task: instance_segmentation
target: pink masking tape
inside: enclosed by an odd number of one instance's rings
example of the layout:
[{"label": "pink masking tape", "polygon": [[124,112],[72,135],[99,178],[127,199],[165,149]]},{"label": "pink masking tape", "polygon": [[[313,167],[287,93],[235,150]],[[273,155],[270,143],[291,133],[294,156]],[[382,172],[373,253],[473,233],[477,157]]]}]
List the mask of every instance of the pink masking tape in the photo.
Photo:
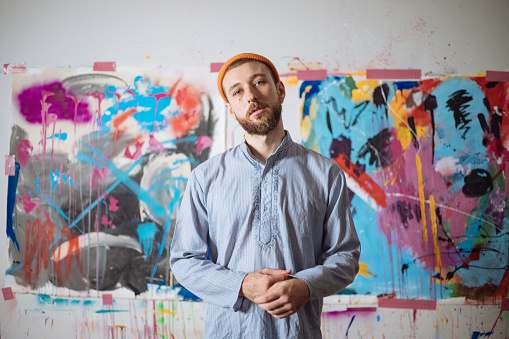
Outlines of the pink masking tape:
[{"label": "pink masking tape", "polygon": [[488,81],[505,82],[509,82],[509,72],[499,71],[486,71],[486,80]]},{"label": "pink masking tape", "polygon": [[103,305],[112,305],[113,303],[113,299],[112,294],[103,294],[102,297],[103,301]]},{"label": "pink masking tape", "polygon": [[26,63],[11,63],[9,64],[4,64],[4,74],[10,74],[25,73],[26,71]]},{"label": "pink masking tape", "polygon": [[414,79],[421,80],[421,69],[366,69],[366,78],[369,79]]},{"label": "pink masking tape", "polygon": [[210,71],[211,73],[218,72],[219,72],[224,63],[211,63],[210,66]]},{"label": "pink masking tape", "polygon": [[14,295],[11,287],[5,287],[7,288],[2,288],[3,297],[5,301],[14,299]]},{"label": "pink masking tape", "polygon": [[114,62],[94,62],[93,69],[93,71],[116,71],[116,63]]},{"label": "pink masking tape", "polygon": [[509,311],[509,299],[507,298],[502,298],[501,303],[501,311]]},{"label": "pink masking tape", "polygon": [[16,175],[15,174],[15,155],[5,155],[5,175],[12,176]]},{"label": "pink masking tape", "polygon": [[313,70],[297,71],[297,76],[298,80],[304,80],[302,81],[309,80],[326,80],[327,78],[327,70],[323,69],[319,69],[321,70]]},{"label": "pink masking tape", "polygon": [[390,299],[378,298],[378,307],[383,308],[388,308],[409,309],[432,310],[436,310],[436,301],[430,300],[425,300],[403,299]]}]

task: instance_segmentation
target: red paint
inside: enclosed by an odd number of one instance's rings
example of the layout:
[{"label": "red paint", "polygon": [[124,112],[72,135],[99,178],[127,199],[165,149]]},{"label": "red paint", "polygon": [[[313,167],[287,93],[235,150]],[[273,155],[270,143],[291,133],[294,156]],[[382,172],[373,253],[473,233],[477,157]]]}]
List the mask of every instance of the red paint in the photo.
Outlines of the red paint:
[{"label": "red paint", "polygon": [[377,79],[384,80],[389,79],[393,80],[404,79],[412,79],[421,80],[421,69],[366,69],[366,79]]},{"label": "red paint", "polygon": [[29,192],[28,192],[22,197],[18,198],[18,202],[22,203],[24,211],[28,214],[29,213],[36,207],[38,207],[38,204],[32,201],[31,202],[31,197]]},{"label": "red paint", "polygon": [[116,62],[94,62],[93,67],[93,71],[116,71]]},{"label": "red paint", "polygon": [[347,174],[377,203],[380,207],[384,208],[387,206],[385,193],[381,187],[373,181],[373,179],[368,175],[360,168],[356,165],[342,152],[339,156],[333,159],[345,172]]},{"label": "red paint", "polygon": [[22,167],[26,167],[27,161],[30,157],[32,150],[33,152],[33,148],[31,145],[30,141],[26,139],[20,139],[18,143],[18,145],[16,149],[18,157],[19,162]]},{"label": "red paint", "polygon": [[124,156],[130,159],[138,160],[141,156],[142,152],[142,148],[143,142],[136,142],[136,149],[134,153],[131,153],[129,147],[128,145],[124,153]]},{"label": "red paint", "polygon": [[297,71],[297,76],[298,80],[306,81],[321,80],[327,80],[327,70],[323,69],[319,69],[321,70],[313,70]]},{"label": "red paint", "polygon": [[98,178],[105,181],[106,175],[110,173],[110,171],[108,168],[104,167],[101,168],[101,170],[98,170],[97,166],[96,166],[93,171],[92,181],[91,188],[95,187],[95,182],[96,178]]},{"label": "red paint", "polygon": [[411,309],[418,310],[418,309],[423,310],[436,310],[436,300],[428,300],[406,299],[400,299],[378,298],[378,307],[383,308]]},{"label": "red paint", "polygon": [[26,71],[26,63],[11,63],[9,64],[4,64],[4,74],[14,74],[25,73]]},{"label": "red paint", "polygon": [[200,107],[201,105],[199,100],[201,92],[190,86],[186,86],[186,87],[179,89],[176,94],[175,98],[180,109],[178,114],[172,117],[170,117],[168,122],[177,138],[185,136],[187,133],[198,125],[200,120]]},{"label": "red paint", "polygon": [[2,292],[4,300],[6,301],[14,299],[14,295],[11,287],[5,287],[7,288],[2,288]]}]

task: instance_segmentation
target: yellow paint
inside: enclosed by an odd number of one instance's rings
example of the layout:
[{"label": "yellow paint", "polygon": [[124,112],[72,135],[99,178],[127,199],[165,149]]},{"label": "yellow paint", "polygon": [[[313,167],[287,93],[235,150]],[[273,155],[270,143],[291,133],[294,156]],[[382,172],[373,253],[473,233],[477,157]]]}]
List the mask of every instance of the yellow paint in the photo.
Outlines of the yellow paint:
[{"label": "yellow paint", "polygon": [[397,134],[397,138],[400,142],[404,151],[411,143],[413,139],[413,135],[411,130],[406,123],[408,119],[409,110],[405,107],[405,103],[408,99],[408,95],[407,91],[403,89],[402,91],[396,91],[393,99],[390,103],[390,107],[389,114],[393,116],[395,121]]},{"label": "yellow paint", "polygon": [[146,56],[146,59],[150,59],[150,56]]},{"label": "yellow paint", "polygon": [[301,132],[301,135],[303,142],[307,142],[307,140],[308,140],[311,128],[311,120],[309,116],[306,116],[305,118],[301,120],[300,128]]},{"label": "yellow paint", "polygon": [[438,267],[441,267],[441,258],[440,251],[438,243],[437,228],[437,223],[436,221],[437,219],[435,207],[435,203],[433,195],[429,195],[430,213],[431,219],[434,247],[434,251],[436,258],[436,262]]},{"label": "yellow paint", "polygon": [[364,81],[360,81],[356,82],[357,89],[353,90],[352,93],[352,99],[354,102],[358,102],[366,100],[372,100],[372,96],[374,91],[376,87],[380,85],[379,81],[373,80],[362,80]]},{"label": "yellow paint", "polygon": [[368,264],[365,263],[361,261],[359,261],[359,270],[358,274],[359,274],[366,277],[370,277],[371,275],[371,274],[368,270]]},{"label": "yellow paint", "polygon": [[418,154],[416,154],[416,163],[418,178],[419,193],[420,205],[421,213],[421,217],[423,228],[423,234],[424,242],[426,245],[428,236],[427,235],[426,219],[425,208],[424,187],[422,177],[422,165],[421,160]]},{"label": "yellow paint", "polygon": [[291,77],[287,77],[284,81],[284,84],[287,85],[298,85],[299,81],[298,83],[298,78],[295,76],[289,76]]}]

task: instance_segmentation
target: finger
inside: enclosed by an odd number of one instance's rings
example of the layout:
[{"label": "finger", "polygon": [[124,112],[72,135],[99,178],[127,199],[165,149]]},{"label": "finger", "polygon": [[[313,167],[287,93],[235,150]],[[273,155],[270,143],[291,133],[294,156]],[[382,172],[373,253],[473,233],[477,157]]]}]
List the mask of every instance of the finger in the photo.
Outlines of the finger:
[{"label": "finger", "polygon": [[256,298],[255,296],[254,302],[258,304],[266,304],[272,302],[276,300],[280,297],[279,293],[273,292],[272,293],[269,289],[269,292],[259,295]]},{"label": "finger", "polygon": [[261,272],[266,274],[279,275],[287,275],[291,273],[291,270],[289,269],[286,270],[269,268],[265,268],[260,271]]}]

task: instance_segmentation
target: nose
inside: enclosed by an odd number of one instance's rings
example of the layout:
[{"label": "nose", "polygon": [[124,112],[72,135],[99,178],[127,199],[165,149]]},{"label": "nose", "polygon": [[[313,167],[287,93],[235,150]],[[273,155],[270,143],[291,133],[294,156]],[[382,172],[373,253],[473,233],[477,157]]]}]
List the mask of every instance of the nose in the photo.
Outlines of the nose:
[{"label": "nose", "polygon": [[257,101],[258,95],[256,88],[253,86],[248,86],[246,90],[246,97],[249,103],[250,102]]}]

